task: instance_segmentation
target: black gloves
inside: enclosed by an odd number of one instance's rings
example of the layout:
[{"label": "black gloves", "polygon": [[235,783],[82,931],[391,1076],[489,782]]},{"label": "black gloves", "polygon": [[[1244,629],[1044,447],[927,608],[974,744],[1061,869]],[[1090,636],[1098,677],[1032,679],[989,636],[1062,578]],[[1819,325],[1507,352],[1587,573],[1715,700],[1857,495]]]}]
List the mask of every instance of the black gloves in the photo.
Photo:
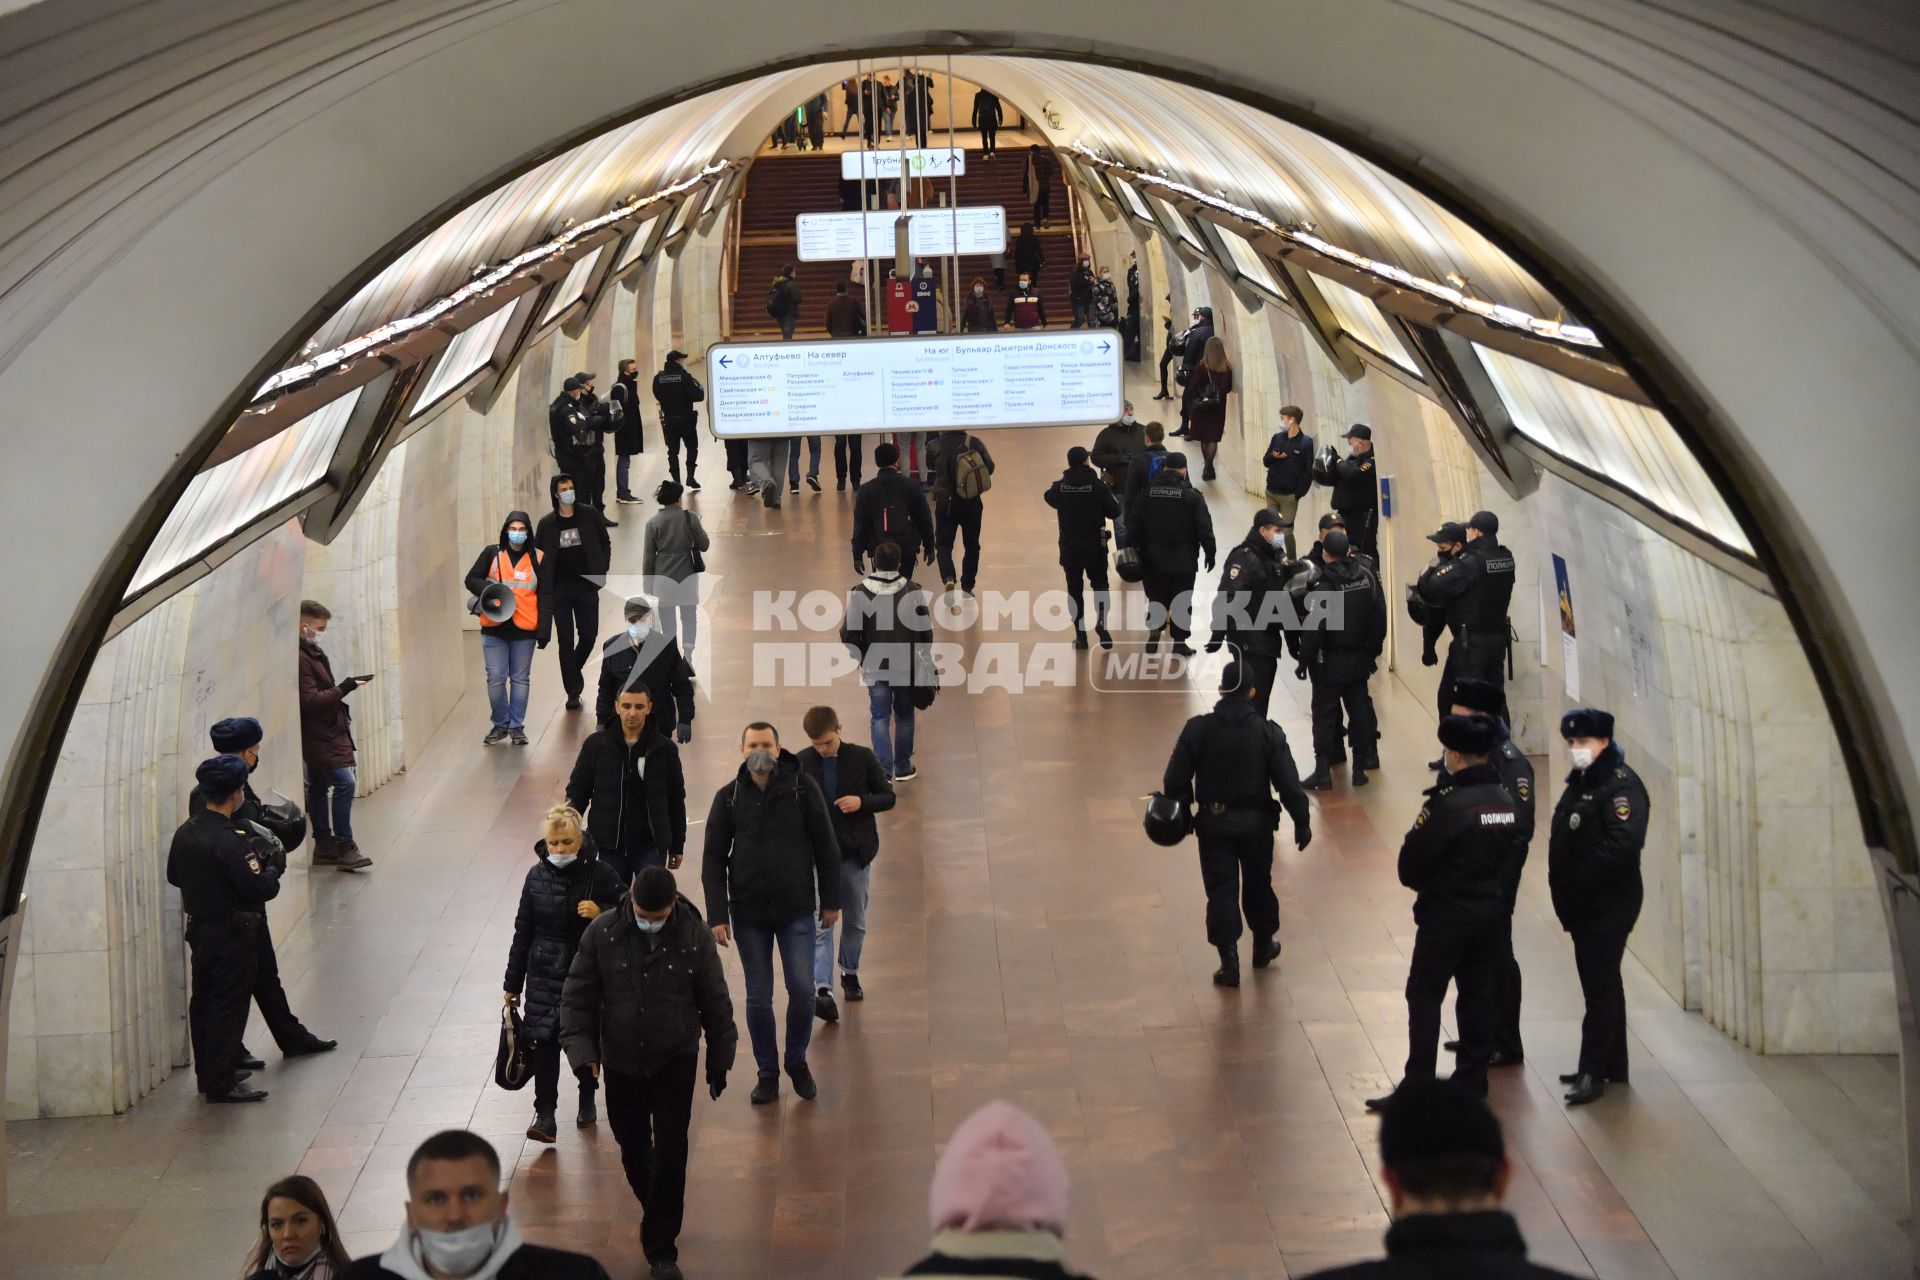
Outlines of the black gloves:
[{"label": "black gloves", "polygon": [[349,677],[339,682],[337,689],[344,695],[350,695],[364,682],[355,677]]},{"label": "black gloves", "polygon": [[1429,645],[1424,648],[1421,657],[1422,665],[1430,667],[1438,664],[1438,656],[1433,646]]},{"label": "black gloves", "polygon": [[1299,851],[1307,848],[1311,840],[1311,831],[1309,823],[1301,822],[1295,824],[1295,835],[1296,847]]},{"label": "black gloves", "polygon": [[1205,557],[1204,564],[1204,569],[1209,572],[1213,571],[1215,567],[1215,558],[1212,553],[1208,553]]},{"label": "black gloves", "polygon": [[1294,673],[1296,679],[1300,681],[1306,681],[1309,677],[1309,673],[1306,665],[1303,661],[1296,665]]},{"label": "black gloves", "polygon": [[676,743],[683,745],[690,743],[692,736],[692,730],[689,722],[680,722],[674,729],[673,736]]},{"label": "black gloves", "polygon": [[718,1100],[726,1088],[726,1072],[710,1072],[706,1078],[711,1099]]}]

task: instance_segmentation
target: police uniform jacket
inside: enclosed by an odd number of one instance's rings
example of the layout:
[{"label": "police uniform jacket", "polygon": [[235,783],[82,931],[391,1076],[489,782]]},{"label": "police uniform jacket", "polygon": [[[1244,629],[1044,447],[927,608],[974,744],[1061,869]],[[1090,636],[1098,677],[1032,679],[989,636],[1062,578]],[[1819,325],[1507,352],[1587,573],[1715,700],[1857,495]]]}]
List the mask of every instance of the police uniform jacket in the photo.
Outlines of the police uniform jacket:
[{"label": "police uniform jacket", "polygon": [[1349,559],[1330,563],[1321,560],[1306,593],[1310,613],[1314,594],[1338,595],[1338,600],[1328,599],[1323,618],[1325,625],[1307,625],[1300,630],[1299,661],[1328,680],[1364,679],[1382,651],[1386,634],[1385,602],[1376,577],[1360,560]]},{"label": "police uniform jacket", "polygon": [[556,458],[591,454],[600,448],[603,432],[610,429],[608,410],[604,404],[583,393],[577,399],[563,393],[550,404],[549,419],[550,435]]},{"label": "police uniform jacket", "polygon": [[1057,513],[1060,564],[1069,565],[1104,558],[1106,523],[1119,514],[1119,504],[1110,487],[1089,464],[1076,467],[1068,467],[1045,493],[1045,501]]},{"label": "police uniform jacket", "polygon": [[1190,578],[1197,574],[1202,554],[1211,562],[1215,553],[1214,535],[1206,499],[1178,472],[1163,469],[1158,477],[1135,492],[1127,514],[1128,540],[1139,549],[1145,573]]},{"label": "police uniform jacket", "polygon": [[1224,696],[1211,712],[1188,719],[1178,737],[1163,778],[1162,794],[1193,806],[1195,831],[1201,835],[1256,835],[1273,831],[1282,806],[1298,826],[1309,824],[1311,809],[1283,732],[1247,697]]},{"label": "police uniform jacket", "polygon": [[652,391],[663,420],[679,423],[692,421],[697,415],[696,405],[704,399],[704,390],[693,375],[679,363],[669,362],[652,378]]},{"label": "police uniform jacket", "polygon": [[1512,553],[1489,535],[1468,543],[1465,550],[1426,570],[1416,584],[1423,599],[1442,612],[1445,627],[1456,632],[1494,631],[1504,636],[1508,627],[1508,608],[1514,584],[1515,563]]},{"label": "police uniform jacket", "polygon": [[1555,809],[1550,830],[1549,883],[1555,913],[1566,930],[1631,929],[1644,898],[1640,862],[1649,820],[1649,797],[1643,783],[1625,761],[1617,745],[1610,744],[1589,768],[1571,771]]},{"label": "police uniform jacket", "polygon": [[1332,469],[1332,504],[1335,510],[1344,513],[1355,513],[1373,510],[1378,504],[1377,455],[1371,451],[1364,454],[1352,453],[1334,463]]},{"label": "police uniform jacket", "polygon": [[1531,763],[1506,732],[1503,724],[1501,742],[1488,759],[1515,804],[1516,820],[1513,844],[1506,870],[1503,877],[1509,902],[1513,899],[1521,879],[1536,819],[1534,777]]},{"label": "police uniform jacket", "polygon": [[1278,598],[1286,592],[1284,559],[1255,530],[1227,553],[1214,603],[1213,635],[1232,641],[1245,654],[1277,659],[1285,650],[1284,631],[1281,621],[1286,615]]},{"label": "police uniform jacket", "polygon": [[183,909],[198,927],[223,927],[264,915],[264,904],[277,896],[280,888],[279,875],[258,857],[244,822],[203,809],[177,829],[168,852],[168,882],[181,890]]},{"label": "police uniform jacket", "polygon": [[1514,803],[1491,765],[1478,763],[1446,777],[1425,793],[1429,797],[1403,841],[1397,862],[1400,882],[1416,892],[1415,921],[1423,924],[1437,910],[1463,905],[1493,906],[1502,900],[1504,875],[1518,819]]}]

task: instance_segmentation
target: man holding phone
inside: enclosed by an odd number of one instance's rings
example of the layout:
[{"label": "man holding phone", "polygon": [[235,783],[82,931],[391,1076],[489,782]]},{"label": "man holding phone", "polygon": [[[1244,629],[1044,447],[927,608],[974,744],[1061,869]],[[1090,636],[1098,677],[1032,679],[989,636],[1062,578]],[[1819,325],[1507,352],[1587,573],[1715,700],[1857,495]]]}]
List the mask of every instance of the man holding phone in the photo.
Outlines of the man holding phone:
[{"label": "man holding phone", "polygon": [[300,607],[299,676],[302,751],[305,768],[307,809],[315,840],[311,864],[355,872],[373,864],[354,842],[351,827],[351,810],[356,788],[355,750],[345,698],[374,678],[371,674],[335,681],[329,659],[317,642],[329,626],[330,612],[318,601],[303,600]]}]

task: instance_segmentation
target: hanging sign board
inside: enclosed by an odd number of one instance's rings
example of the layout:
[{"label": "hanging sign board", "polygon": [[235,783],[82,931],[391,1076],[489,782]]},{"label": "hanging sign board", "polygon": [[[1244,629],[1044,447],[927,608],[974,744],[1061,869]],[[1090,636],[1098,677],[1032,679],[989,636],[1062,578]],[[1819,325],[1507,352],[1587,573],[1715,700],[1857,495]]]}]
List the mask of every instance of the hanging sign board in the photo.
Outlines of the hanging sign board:
[{"label": "hanging sign board", "polygon": [[903,214],[895,210],[798,214],[796,218],[797,258],[802,261],[849,261],[861,258],[884,258],[892,255],[895,223],[904,215],[909,223],[909,251],[915,258],[998,254],[1006,252],[1006,211],[1001,205],[950,209],[921,209]]},{"label": "hanging sign board", "polygon": [[966,155],[962,149],[908,149],[903,153],[898,150],[845,151],[841,156],[841,175],[844,180],[873,179],[899,179],[904,171],[907,178],[941,178],[964,175]]}]

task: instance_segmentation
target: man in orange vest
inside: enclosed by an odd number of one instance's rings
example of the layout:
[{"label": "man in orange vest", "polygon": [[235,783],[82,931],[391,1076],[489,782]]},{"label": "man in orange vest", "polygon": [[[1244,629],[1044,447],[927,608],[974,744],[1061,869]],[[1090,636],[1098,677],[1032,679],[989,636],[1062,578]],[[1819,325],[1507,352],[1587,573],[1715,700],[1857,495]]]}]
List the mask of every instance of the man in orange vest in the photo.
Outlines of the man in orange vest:
[{"label": "man in orange vest", "polygon": [[544,556],[532,543],[532,523],[526,511],[509,511],[497,544],[481,551],[465,579],[466,588],[478,598],[492,582],[503,584],[510,590],[514,606],[512,613],[496,621],[481,613],[482,641],[492,725],[483,741],[488,746],[510,739],[514,746],[526,746],[525,719],[533,651],[548,644],[550,623],[539,602]]}]

